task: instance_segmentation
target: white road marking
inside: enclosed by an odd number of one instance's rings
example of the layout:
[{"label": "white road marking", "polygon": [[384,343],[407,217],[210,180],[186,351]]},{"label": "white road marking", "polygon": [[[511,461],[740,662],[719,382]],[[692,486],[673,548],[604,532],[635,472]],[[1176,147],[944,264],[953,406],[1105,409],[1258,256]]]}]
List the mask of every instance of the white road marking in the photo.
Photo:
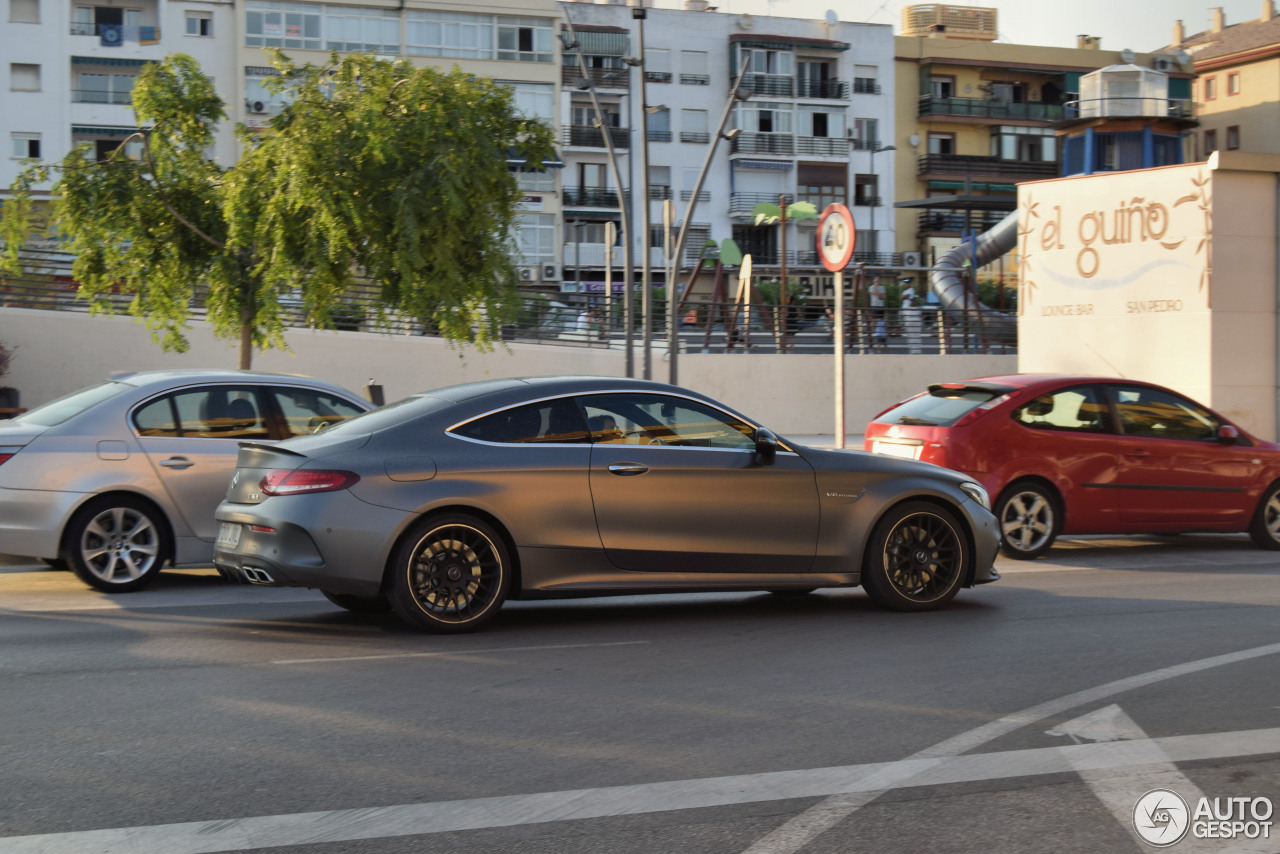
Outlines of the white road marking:
[{"label": "white road marking", "polygon": [[892,762],[453,801],[4,838],[0,838],[0,854],[196,854],[462,831],[813,797],[855,795],[903,785],[925,786],[1118,768],[1144,764],[1157,752],[1174,760],[1216,759],[1280,753],[1280,728],[1135,741],[1133,752],[1118,752],[1109,744],[1088,744],[947,757],[919,758]]},{"label": "white road marking", "polygon": [[428,652],[372,654],[353,656],[322,657],[272,660],[271,664],[286,665],[356,661],[436,657],[463,658],[474,655],[500,653],[571,649],[600,648],[648,644],[652,641],[640,641],[568,644],[481,649],[457,649]]},{"label": "white road marking", "polygon": [[[975,749],[1001,736],[1080,706],[1097,702],[1125,692],[1204,670],[1280,653],[1280,644],[1271,644],[1150,671],[1063,696],[1008,715],[948,739],[916,753],[904,760],[955,756]],[[743,854],[794,854],[814,838],[847,818],[862,807],[878,798],[881,792],[866,792],[855,796],[830,798],[794,817],[753,844]]]},{"label": "white road marking", "polygon": [[[1133,828],[1134,806],[1142,795],[1155,789],[1166,789],[1176,792],[1193,805],[1204,796],[1202,790],[1180,771],[1169,756],[1117,705],[1112,704],[1048,730],[1046,734],[1067,736],[1077,743],[1083,740],[1096,743],[1107,743],[1115,752],[1117,766],[1102,769],[1080,762],[1083,756],[1067,747],[1064,754],[1083,780],[1123,827],[1130,833],[1137,847],[1145,850],[1145,843]],[[1274,854],[1274,840],[1240,838],[1230,841],[1196,839],[1189,834],[1177,844],[1178,854]]]}]

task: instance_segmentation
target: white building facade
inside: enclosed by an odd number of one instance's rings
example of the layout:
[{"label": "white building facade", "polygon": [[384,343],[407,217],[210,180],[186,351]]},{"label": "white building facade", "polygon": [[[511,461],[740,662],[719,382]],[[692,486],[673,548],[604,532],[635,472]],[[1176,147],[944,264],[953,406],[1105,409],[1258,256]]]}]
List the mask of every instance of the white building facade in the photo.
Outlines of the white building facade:
[{"label": "white building facade", "polygon": [[[601,106],[632,211],[634,268],[642,268],[644,165],[647,160],[650,233],[647,242],[654,285],[664,282],[663,204],[671,202],[673,233],[683,223],[740,67],[747,71],[709,166],[691,218],[682,266],[690,269],[708,240],[733,239],[760,273],[778,275],[781,245],[778,226],[754,224],[753,210],[759,202],[810,201],[820,211],[831,203],[846,204],[860,232],[857,261],[892,263],[893,222],[889,205],[894,197],[892,152],[868,156],[893,136],[893,38],[890,26],[719,13],[694,0],[677,11],[611,3],[564,2]],[[564,212],[563,278],[566,290],[604,291],[604,222],[621,223],[615,181],[590,97],[583,85],[575,52],[565,51],[561,108],[564,124],[563,208]],[[788,275],[817,269],[814,220],[789,224],[786,238]],[[622,252],[614,251],[613,283],[622,282]],[[635,64],[643,35],[644,73]],[[876,256],[873,223],[885,252]]]}]

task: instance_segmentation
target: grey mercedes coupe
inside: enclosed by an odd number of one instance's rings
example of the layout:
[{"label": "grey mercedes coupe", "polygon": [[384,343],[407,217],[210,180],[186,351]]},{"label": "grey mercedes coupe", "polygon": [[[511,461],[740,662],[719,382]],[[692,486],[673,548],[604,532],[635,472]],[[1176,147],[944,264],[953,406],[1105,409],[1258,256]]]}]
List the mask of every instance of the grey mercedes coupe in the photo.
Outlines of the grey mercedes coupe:
[{"label": "grey mercedes coupe", "polygon": [[929,464],[853,451],[815,449],[784,440],[751,419],[696,392],[656,382],[598,377],[496,379],[426,391],[303,437],[272,444],[243,441],[228,493],[218,508],[215,564],[224,577],[245,583],[316,588],[337,605],[355,611],[391,611],[416,628],[450,633],[476,629],[493,618],[505,600],[626,594],[756,590],[790,593],[861,585],[876,604],[913,612],[941,607],[962,588],[995,580],[998,529],[984,489],[969,477]]}]

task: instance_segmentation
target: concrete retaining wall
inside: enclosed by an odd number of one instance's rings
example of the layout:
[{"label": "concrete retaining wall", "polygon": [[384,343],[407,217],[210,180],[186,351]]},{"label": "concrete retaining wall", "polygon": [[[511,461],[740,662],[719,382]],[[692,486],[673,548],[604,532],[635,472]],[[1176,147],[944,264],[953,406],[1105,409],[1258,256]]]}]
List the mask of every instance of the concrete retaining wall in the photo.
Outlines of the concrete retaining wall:
[{"label": "concrete retaining wall", "polygon": [[[625,376],[623,351],[584,347],[518,344],[486,353],[454,346],[435,338],[338,331],[290,330],[286,337],[292,352],[268,351],[254,356],[254,369],[305,374],[329,380],[357,391],[372,378],[382,385],[388,402],[425,389],[485,378],[579,374]],[[112,372],[175,368],[235,367],[237,354],[232,346],[214,339],[205,323],[193,323],[189,335],[191,348],[186,354],[164,353],[141,324],[128,317],[95,317],[77,313],[0,308],[0,342],[17,349],[10,372],[0,383],[20,390],[22,405],[29,408],[108,377]],[[783,433],[797,435],[834,433],[834,360],[830,355],[682,354],[678,362],[679,384],[717,398]],[[1017,371],[1017,355],[892,355],[846,355],[846,423],[849,433],[861,433],[868,420],[887,405],[922,390],[929,383]],[[669,365],[655,350],[651,370],[655,379],[667,381]],[[636,346],[635,374],[642,372],[642,355]]]}]

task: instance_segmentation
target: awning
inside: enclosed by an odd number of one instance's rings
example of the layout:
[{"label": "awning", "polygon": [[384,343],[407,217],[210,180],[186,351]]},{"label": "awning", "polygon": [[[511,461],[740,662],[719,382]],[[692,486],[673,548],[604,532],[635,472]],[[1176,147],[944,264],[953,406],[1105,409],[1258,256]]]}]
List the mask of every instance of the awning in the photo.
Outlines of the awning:
[{"label": "awning", "polygon": [[991,192],[998,192],[1013,193],[1017,191],[1016,184],[1000,183],[973,182],[967,183],[962,181],[932,180],[927,182],[927,186],[931,189],[963,189],[967,187],[974,190],[985,190]]},{"label": "awning", "polygon": [[[138,128],[133,128],[106,126],[87,126],[73,125],[71,131],[73,135],[112,136],[126,137],[138,132]],[[144,132],[150,129],[143,129]]]},{"label": "awning", "polygon": [[[526,164],[526,159],[513,147],[508,148],[507,163],[508,167],[513,168],[524,168]],[[558,155],[553,159],[544,160],[540,168],[531,169],[530,171],[543,171],[549,168],[563,168],[565,164]]]},{"label": "awning", "polygon": [[794,163],[787,161],[735,160],[734,163],[736,167],[741,168],[785,171],[793,169]]},{"label": "awning", "polygon": [[138,67],[153,63],[156,60],[147,60],[105,57],[95,57],[73,56],[71,58],[72,64],[86,64],[98,66]]},{"label": "awning", "polygon": [[850,43],[840,41],[786,36],[760,35],[738,33],[730,35],[730,42],[739,46],[766,49],[786,49],[803,48],[844,51],[850,48]]}]

